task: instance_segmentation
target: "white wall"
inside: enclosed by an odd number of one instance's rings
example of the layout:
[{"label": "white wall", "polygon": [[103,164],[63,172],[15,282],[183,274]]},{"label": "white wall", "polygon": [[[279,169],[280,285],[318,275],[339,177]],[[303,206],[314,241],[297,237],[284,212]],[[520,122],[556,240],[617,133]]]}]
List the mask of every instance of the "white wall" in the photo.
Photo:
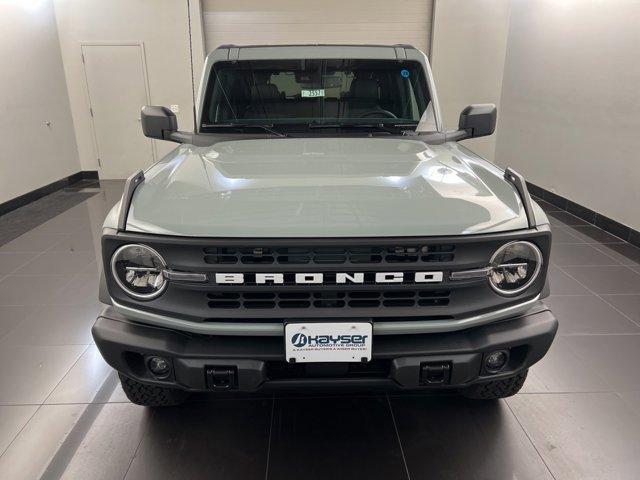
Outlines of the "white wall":
[{"label": "white wall", "polygon": [[[509,20],[510,0],[435,0],[434,15],[433,43],[430,60],[433,70],[446,129],[457,129],[459,115],[463,108],[472,103],[495,103],[498,107],[499,127],[501,118],[500,102]],[[490,160],[494,159],[496,136],[492,136],[464,141],[464,145]]]},{"label": "white wall", "polygon": [[[0,2],[0,57],[2,64],[0,75],[0,142],[2,149],[0,156],[0,203],[61,179],[80,170],[57,34],[52,1],[14,0]],[[48,121],[52,123],[50,127],[44,124]]]},{"label": "white wall", "polygon": [[498,137],[496,156],[500,164],[513,166],[532,182],[633,228],[640,229],[640,150],[638,141],[640,126],[640,2],[625,0],[594,1],[576,0],[539,0],[535,1],[515,0],[512,6],[501,107],[501,122]]},{"label": "white wall", "polygon": [[[192,30],[195,36],[193,44],[196,85],[197,90],[204,57],[201,22],[200,1],[193,0],[54,0],[61,48],[76,134],[80,162],[84,170],[98,170],[97,155],[92,135],[87,93],[79,46],[84,42],[144,42],[151,104],[168,106],[174,104],[179,105],[181,111],[177,114],[179,129],[193,130],[192,110],[193,106],[189,35],[188,2],[191,6]],[[175,143],[158,141],[158,152],[161,156],[176,147]]]}]

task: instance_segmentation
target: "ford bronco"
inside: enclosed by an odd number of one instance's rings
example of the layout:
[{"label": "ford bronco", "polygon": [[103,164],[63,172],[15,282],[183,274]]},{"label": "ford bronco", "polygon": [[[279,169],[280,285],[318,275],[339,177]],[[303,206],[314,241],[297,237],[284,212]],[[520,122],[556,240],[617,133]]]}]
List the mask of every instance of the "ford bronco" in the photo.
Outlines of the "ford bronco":
[{"label": "ford bronco", "polygon": [[552,237],[546,215],[530,197],[523,177],[513,170],[499,168],[456,142],[494,133],[497,109],[491,104],[470,105],[461,112],[458,130],[445,132],[427,56],[411,46],[302,45],[298,46],[221,46],[206,61],[195,111],[195,132],[179,132],[175,115],[166,107],[148,106],[142,109],[142,129],[147,137],[180,143],[167,157],[128,178],[121,200],[105,218],[102,240],[103,268],[99,298],[106,306],[92,329],[95,342],[107,362],[118,371],[124,391],[132,402],[153,407],[181,403],[191,393],[339,387],[372,390],[450,389],[477,400],[512,396],[522,387],[529,367],[545,355],[557,331],[557,321],[541,299],[548,295],[547,272]]}]

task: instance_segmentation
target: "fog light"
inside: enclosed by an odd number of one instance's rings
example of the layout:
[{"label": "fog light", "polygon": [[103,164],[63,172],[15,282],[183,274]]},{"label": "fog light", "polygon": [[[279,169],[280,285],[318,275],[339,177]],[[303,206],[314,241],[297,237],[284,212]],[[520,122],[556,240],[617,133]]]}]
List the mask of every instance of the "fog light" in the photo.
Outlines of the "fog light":
[{"label": "fog light", "polygon": [[170,364],[168,360],[162,357],[154,356],[150,357],[147,363],[148,368],[153,375],[157,377],[166,377],[170,372]]},{"label": "fog light", "polygon": [[493,352],[486,356],[485,361],[485,366],[487,371],[491,373],[495,373],[503,369],[507,362],[509,357],[508,352],[503,350]]}]

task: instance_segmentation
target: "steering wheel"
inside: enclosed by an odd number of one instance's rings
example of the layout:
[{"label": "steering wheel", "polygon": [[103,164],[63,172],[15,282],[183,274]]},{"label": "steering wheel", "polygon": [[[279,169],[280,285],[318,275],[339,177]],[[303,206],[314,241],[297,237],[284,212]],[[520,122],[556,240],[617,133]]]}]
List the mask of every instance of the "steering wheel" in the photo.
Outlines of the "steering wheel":
[{"label": "steering wheel", "polygon": [[360,118],[363,118],[375,115],[382,116],[389,118],[392,118],[397,119],[398,117],[392,112],[388,110],[383,109],[379,109],[377,110],[372,110],[365,112],[360,115]]}]

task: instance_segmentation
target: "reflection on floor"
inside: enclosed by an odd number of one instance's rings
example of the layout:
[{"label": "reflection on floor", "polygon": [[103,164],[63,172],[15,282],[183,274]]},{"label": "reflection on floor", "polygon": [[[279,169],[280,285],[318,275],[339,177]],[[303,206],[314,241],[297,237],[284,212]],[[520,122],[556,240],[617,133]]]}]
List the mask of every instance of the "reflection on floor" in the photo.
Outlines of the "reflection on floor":
[{"label": "reflection on floor", "polygon": [[0,479],[68,478],[73,479],[171,478],[272,479],[304,478],[521,479],[634,479],[640,476],[640,275],[640,250],[546,203],[555,233],[551,271],[552,295],[548,300],[561,322],[560,333],[549,355],[533,369],[522,393],[506,401],[478,403],[447,395],[330,395],[246,396],[231,400],[199,396],[180,408],[153,411],[127,403],[113,372],[104,363],[92,342],[89,330],[100,307],[97,300],[99,236],[103,216],[120,195],[123,183],[102,181],[98,194],[67,203],[59,214],[0,247],[0,405]]}]

